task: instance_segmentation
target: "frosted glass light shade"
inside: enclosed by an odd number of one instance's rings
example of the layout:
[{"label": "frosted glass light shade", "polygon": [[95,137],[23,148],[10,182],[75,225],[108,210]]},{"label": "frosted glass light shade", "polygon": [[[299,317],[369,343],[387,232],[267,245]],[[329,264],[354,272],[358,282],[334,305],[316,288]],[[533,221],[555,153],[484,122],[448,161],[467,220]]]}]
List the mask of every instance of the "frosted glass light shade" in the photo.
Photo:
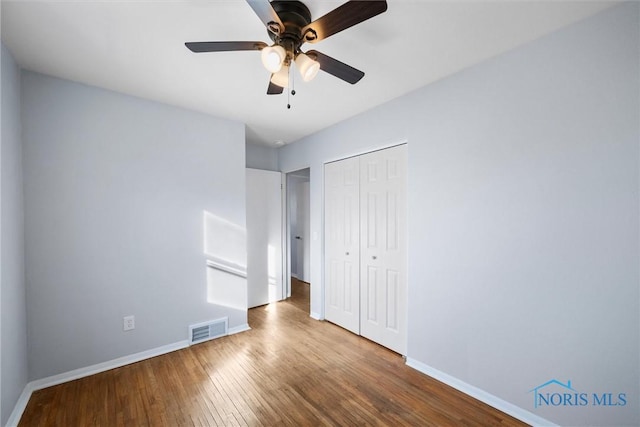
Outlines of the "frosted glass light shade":
[{"label": "frosted glass light shade", "polygon": [[263,64],[267,70],[273,73],[277,73],[281,68],[284,61],[286,57],[286,52],[283,47],[278,45],[264,47],[261,52],[261,57]]},{"label": "frosted glass light shade", "polygon": [[316,61],[311,59],[310,57],[303,53],[299,53],[295,60],[296,65],[299,70],[302,77],[303,81],[307,82],[312,80],[317,74],[320,68],[320,64]]},{"label": "frosted glass light shade", "polygon": [[271,80],[272,83],[280,87],[284,88],[288,87],[289,75],[289,65],[283,65],[280,70],[272,75]]}]

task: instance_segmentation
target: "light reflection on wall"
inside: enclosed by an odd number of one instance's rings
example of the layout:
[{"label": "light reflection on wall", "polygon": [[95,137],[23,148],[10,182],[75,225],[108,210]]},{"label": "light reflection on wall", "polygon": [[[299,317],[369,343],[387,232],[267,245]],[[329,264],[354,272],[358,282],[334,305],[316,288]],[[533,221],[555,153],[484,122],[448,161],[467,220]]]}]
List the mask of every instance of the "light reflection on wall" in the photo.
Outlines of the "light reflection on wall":
[{"label": "light reflection on wall", "polygon": [[207,257],[229,264],[241,267],[246,271],[247,254],[246,241],[247,237],[246,228],[240,226],[224,219],[209,212],[204,211],[204,252]]},{"label": "light reflection on wall", "polygon": [[207,268],[207,302],[209,303],[245,311],[247,310],[247,291],[246,278],[238,276],[216,268]]},{"label": "light reflection on wall", "polygon": [[240,226],[224,219],[204,210],[204,253],[207,259],[207,302],[247,311],[247,295],[246,266],[247,261],[246,234],[246,228]]}]

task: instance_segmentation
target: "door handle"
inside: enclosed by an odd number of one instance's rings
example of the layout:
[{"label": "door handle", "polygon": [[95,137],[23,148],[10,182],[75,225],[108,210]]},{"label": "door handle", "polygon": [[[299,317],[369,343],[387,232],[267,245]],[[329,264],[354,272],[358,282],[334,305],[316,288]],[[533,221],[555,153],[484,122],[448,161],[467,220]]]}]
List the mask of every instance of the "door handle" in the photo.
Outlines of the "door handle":
[{"label": "door handle", "polygon": [[302,238],[299,236],[295,236],[295,240],[296,239],[300,240]]},{"label": "door handle", "polygon": [[377,259],[377,256],[373,255],[375,256],[372,256],[372,259],[375,260]]},{"label": "door handle", "polygon": [[349,254],[349,252],[347,252],[344,254],[348,256]]}]

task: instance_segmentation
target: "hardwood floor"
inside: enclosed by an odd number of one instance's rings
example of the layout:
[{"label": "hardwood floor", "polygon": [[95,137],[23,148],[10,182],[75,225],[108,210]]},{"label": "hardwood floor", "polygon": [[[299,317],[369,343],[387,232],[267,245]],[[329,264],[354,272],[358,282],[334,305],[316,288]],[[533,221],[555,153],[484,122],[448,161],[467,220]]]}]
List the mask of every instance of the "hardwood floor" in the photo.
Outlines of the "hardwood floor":
[{"label": "hardwood floor", "polygon": [[291,277],[291,297],[286,301],[292,304],[299,309],[306,313],[310,313],[310,284]]},{"label": "hardwood floor", "polygon": [[34,392],[20,422],[20,426],[187,426],[287,425],[304,426],[335,425],[487,426],[520,426],[524,424],[406,366],[399,355],[327,322],[319,322],[309,318],[309,285],[295,280],[292,284],[292,299],[249,310],[250,331],[218,339],[106,372]]}]

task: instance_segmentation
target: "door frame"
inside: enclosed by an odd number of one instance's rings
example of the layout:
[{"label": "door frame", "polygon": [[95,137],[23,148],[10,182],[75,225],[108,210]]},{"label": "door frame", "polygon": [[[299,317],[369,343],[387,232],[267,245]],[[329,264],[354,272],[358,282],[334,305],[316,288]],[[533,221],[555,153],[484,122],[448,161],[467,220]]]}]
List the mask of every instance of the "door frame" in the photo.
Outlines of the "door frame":
[{"label": "door frame", "polygon": [[[297,175],[294,173],[304,170],[309,169],[309,184],[311,187],[311,166],[304,166],[288,172],[282,171],[284,177],[283,180],[283,192],[284,190],[283,205],[284,212],[283,219],[283,224],[285,231],[283,234],[283,260],[285,261],[284,272],[285,276],[284,285],[284,293],[285,298],[291,297],[291,253],[292,249],[291,244],[291,214],[290,209],[292,200],[291,199],[289,189],[290,178]],[[307,220],[310,226],[310,214]]]},{"label": "door frame", "polygon": [[[287,188],[287,178],[288,174],[305,169],[310,169],[310,204],[314,197],[314,189],[320,192],[320,222],[316,225],[319,230],[314,232],[314,224],[310,222],[312,238],[311,246],[313,249],[314,235],[320,240],[319,254],[320,266],[314,266],[312,256],[310,268],[310,276],[313,282],[314,273],[319,279],[311,285],[316,287],[316,294],[320,299],[317,313],[313,311],[313,304],[310,308],[310,316],[317,320],[325,320],[325,285],[324,268],[325,262],[324,253],[325,249],[324,240],[324,200],[324,164],[333,162],[356,156],[405,144],[409,146],[408,138],[398,138],[390,142],[367,146],[339,154],[329,156],[315,165],[304,163],[295,167],[281,170],[285,177],[283,181],[285,212],[282,219],[285,223],[285,233],[283,233],[283,258],[286,264],[284,268],[286,288],[284,294],[290,297],[291,283],[291,274],[289,218],[289,198]],[[314,173],[319,176],[314,178]]]}]

